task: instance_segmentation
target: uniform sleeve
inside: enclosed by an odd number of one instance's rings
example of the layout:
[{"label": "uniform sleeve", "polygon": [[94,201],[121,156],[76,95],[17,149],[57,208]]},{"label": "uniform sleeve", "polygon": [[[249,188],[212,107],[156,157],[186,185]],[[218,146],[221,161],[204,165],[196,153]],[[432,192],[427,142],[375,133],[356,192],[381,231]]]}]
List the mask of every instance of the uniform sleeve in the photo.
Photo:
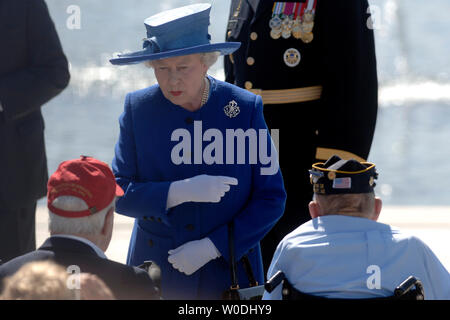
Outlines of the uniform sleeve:
[{"label": "uniform sleeve", "polygon": [[28,65],[22,69],[4,76],[0,77],[0,99],[6,118],[13,120],[29,114],[37,109],[57,95],[68,85],[70,77],[68,69],[68,62],[63,52],[56,30],[49,14],[47,6],[43,0],[35,0],[33,1],[27,1],[27,38],[26,40],[29,44],[28,61]]},{"label": "uniform sleeve", "polygon": [[347,1],[319,1],[317,14],[321,16],[315,32],[322,53],[321,62],[323,70],[323,90],[322,97],[324,110],[319,111],[327,116],[320,117],[319,144],[316,155],[317,160],[326,160],[333,154],[337,154],[345,158],[354,155],[367,160],[375,128],[378,103],[377,99],[378,91],[374,37],[373,30],[368,28],[367,21],[370,17],[367,11],[369,3],[365,0],[349,0]]},{"label": "uniform sleeve", "polygon": [[233,84],[235,83],[234,70],[234,66],[231,60],[230,55],[225,55],[224,58],[224,62],[225,80],[227,82]]},{"label": "uniform sleeve", "polygon": [[[228,55],[224,55],[224,65],[225,81],[229,83],[234,84],[235,82],[234,70],[234,66],[232,60],[232,54]],[[235,5],[232,0],[232,2],[230,5],[230,10],[229,15],[228,24],[226,32],[226,41],[230,41],[229,36],[231,32],[231,28],[230,21],[232,18],[233,9]]]},{"label": "uniform sleeve", "polygon": [[[269,231],[283,214],[285,205],[286,197],[282,176],[277,164],[277,170],[271,174],[261,174],[267,166],[262,166],[258,160],[258,164],[252,165],[252,190],[246,206],[238,213],[234,217],[234,238],[236,261],[240,260],[242,256],[257,244]],[[209,237],[225,259],[229,262],[228,233],[227,224],[210,233]],[[267,140],[268,146],[271,146],[272,140],[270,136],[263,116],[262,105],[262,101],[260,96],[256,96],[256,103],[252,121],[252,127],[258,132],[259,129],[265,129],[267,133]]]},{"label": "uniform sleeve", "polygon": [[116,212],[132,217],[141,218],[149,216],[159,219],[168,225],[166,206],[168,192],[171,182],[166,181],[162,182],[140,182],[137,163],[137,153],[133,129],[133,122],[130,98],[130,94],[126,96],[125,109],[119,120],[120,126],[120,132],[119,139],[115,148],[115,156],[113,160],[112,167],[117,183],[121,186],[125,194],[116,201]]}]

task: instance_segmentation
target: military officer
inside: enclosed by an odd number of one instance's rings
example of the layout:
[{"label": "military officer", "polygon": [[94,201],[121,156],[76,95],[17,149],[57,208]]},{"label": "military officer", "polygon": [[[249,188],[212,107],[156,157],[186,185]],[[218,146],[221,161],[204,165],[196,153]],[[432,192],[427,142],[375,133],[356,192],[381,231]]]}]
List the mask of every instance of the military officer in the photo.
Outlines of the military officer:
[{"label": "military officer", "polygon": [[377,113],[377,74],[373,31],[368,26],[368,2],[364,0],[334,1],[310,0],[291,2],[252,0],[232,0],[227,31],[227,41],[241,41],[241,47],[232,54],[224,57],[226,81],[237,85],[263,97],[265,121],[270,129],[279,129],[279,158],[288,197],[284,215],[261,243],[265,270],[267,271],[275,249],[280,240],[297,226],[310,219],[307,205],[312,196],[307,170],[315,161],[328,159],[331,155],[336,154],[343,158],[367,159],[373,138]]}]

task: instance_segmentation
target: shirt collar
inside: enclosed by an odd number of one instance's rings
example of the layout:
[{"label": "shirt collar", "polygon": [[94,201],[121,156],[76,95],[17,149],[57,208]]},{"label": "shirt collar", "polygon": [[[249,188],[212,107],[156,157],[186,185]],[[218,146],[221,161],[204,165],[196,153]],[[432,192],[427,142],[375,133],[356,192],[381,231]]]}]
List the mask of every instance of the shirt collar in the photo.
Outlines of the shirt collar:
[{"label": "shirt collar", "polygon": [[375,230],[389,232],[395,232],[396,228],[393,228],[389,225],[377,222],[366,218],[341,215],[328,215],[324,216],[320,216],[305,223],[304,226],[310,230],[312,229],[317,232],[335,233],[346,232],[353,232]]},{"label": "shirt collar", "polygon": [[63,234],[59,234],[57,235],[52,235],[51,238],[66,238],[79,241],[84,243],[85,244],[90,246],[96,253],[100,258],[107,259],[106,255],[105,254],[101,249],[88,239],[72,235]]}]

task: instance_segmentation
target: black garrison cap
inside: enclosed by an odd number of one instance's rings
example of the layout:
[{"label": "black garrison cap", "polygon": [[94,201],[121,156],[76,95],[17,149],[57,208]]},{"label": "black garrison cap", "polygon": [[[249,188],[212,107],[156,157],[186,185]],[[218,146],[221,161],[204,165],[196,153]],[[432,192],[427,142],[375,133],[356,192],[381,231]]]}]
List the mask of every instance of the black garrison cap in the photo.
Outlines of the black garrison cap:
[{"label": "black garrison cap", "polygon": [[354,159],[344,160],[338,156],[334,155],[324,163],[315,163],[309,171],[314,193],[325,195],[336,194],[346,194],[371,193],[376,184],[374,180],[378,178],[378,174],[375,168],[375,164],[368,162],[360,162]]}]

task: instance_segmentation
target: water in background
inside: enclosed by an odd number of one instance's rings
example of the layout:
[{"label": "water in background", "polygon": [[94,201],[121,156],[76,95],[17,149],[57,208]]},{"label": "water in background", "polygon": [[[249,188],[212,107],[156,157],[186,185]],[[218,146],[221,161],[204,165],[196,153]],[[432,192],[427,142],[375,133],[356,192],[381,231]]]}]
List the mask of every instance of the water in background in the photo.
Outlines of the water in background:
[{"label": "water in background", "polygon": [[[383,198],[385,204],[398,205],[450,205],[450,149],[447,144],[450,139],[450,23],[447,16],[450,9],[450,2],[446,0],[432,0],[426,2],[415,0],[371,0],[375,27],[380,93],[380,105],[376,132],[369,160],[376,163],[380,174],[377,191]],[[145,18],[162,10],[193,3],[206,1],[168,0],[163,1],[149,0],[96,0],[46,0],[65,51],[71,64],[71,84],[63,93],[48,103],[43,109],[46,125],[46,138],[49,172],[54,172],[61,161],[76,158],[81,154],[93,156],[111,164],[114,153],[114,146],[119,134],[118,118],[122,111],[125,93],[156,83],[152,71],[141,65],[119,67],[110,65],[108,60],[116,52],[140,50],[145,31],[143,22]],[[224,41],[230,0],[214,0],[211,15],[212,24],[210,30],[213,42]],[[223,80],[223,65],[221,59],[210,70],[210,74]],[[78,9],[80,14],[80,29],[72,28],[78,22],[74,19]]]}]

